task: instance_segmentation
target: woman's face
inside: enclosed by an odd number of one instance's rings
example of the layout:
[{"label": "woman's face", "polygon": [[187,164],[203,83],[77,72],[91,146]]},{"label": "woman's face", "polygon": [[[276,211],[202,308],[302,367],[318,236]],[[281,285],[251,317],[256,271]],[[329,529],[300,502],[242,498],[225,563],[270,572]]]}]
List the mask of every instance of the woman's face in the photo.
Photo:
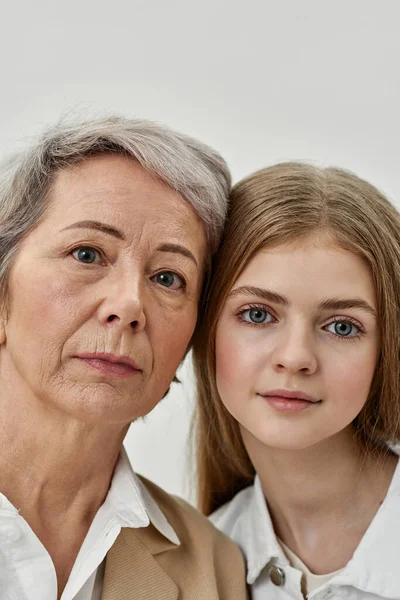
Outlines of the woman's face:
[{"label": "woman's face", "polygon": [[260,443],[266,446],[284,449],[300,449],[309,447],[346,429],[362,409],[368,396],[379,354],[379,339],[374,286],[368,267],[361,258],[336,246],[322,235],[307,237],[290,244],[259,252],[247,266],[233,286],[218,322],[216,336],[216,373],[218,390],[223,403],[240,425],[244,441],[252,445]]},{"label": "woman's face", "polygon": [[165,184],[153,178],[135,161],[115,154],[95,157],[57,174],[51,193],[51,205],[45,218],[26,238],[14,261],[10,274],[6,316],[1,326],[0,372],[1,380],[11,382],[15,397],[24,394],[84,419],[116,423],[127,423],[148,413],[165,394],[188,345],[196,323],[198,301],[202,283],[206,241],[202,224],[189,205]]}]

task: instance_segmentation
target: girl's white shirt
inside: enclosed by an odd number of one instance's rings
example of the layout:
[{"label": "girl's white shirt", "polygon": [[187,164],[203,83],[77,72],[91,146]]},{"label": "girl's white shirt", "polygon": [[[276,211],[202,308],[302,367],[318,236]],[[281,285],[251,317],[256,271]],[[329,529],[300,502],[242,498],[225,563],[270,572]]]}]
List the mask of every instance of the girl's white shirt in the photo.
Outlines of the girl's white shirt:
[{"label": "girl's white shirt", "polygon": [[286,546],[280,538],[278,538],[280,544],[292,567],[293,567],[301,571],[303,576],[303,584],[308,594],[314,590],[320,587],[342,571],[344,569],[340,569],[334,572],[322,575],[317,575],[311,572],[308,568],[292,550]]},{"label": "girl's white shirt", "polygon": [[[301,589],[302,572],[291,566],[276,537],[259,478],[256,476],[254,484],[238,493],[232,500],[213,513],[210,518],[214,525],[225,533],[239,545],[247,563],[247,582],[251,588],[251,600],[300,600],[304,598]],[[307,595],[308,600],[323,600],[339,598],[350,600],[400,600],[400,462],[398,462],[387,495],[347,565],[338,574],[334,574],[330,580]],[[276,586],[272,580],[282,584]]]}]

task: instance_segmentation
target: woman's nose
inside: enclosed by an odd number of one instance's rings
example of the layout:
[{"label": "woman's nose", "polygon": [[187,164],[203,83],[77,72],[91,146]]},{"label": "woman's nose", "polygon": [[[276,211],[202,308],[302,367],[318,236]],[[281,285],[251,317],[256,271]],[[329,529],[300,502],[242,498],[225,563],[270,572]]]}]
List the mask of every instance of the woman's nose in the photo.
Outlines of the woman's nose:
[{"label": "woman's nose", "polygon": [[146,324],[144,301],[145,292],[143,283],[137,278],[130,277],[113,284],[111,283],[106,295],[99,309],[99,318],[102,324],[108,327],[113,327],[117,326],[121,328],[129,327],[138,330],[142,330]]},{"label": "woman's nose", "polygon": [[277,342],[272,355],[273,365],[276,370],[281,371],[287,371],[291,373],[299,373],[310,374],[314,373],[317,368],[317,359],[314,341],[311,333],[303,327],[302,328],[294,329],[282,333]]}]

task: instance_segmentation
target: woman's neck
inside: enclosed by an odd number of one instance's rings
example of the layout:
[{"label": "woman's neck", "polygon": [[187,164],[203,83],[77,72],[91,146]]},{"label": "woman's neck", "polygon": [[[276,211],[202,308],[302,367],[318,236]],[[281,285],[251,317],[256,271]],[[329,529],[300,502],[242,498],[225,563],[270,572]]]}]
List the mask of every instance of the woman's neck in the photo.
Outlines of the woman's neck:
[{"label": "woman's neck", "polygon": [[62,411],[50,403],[17,389],[8,389],[6,380],[2,388],[0,406],[0,490],[17,509],[50,554],[56,570],[59,592],[64,588],[77,555],[94,517],[105,498],[127,429],[126,425],[111,425],[80,420]]},{"label": "woman's neck", "polygon": [[73,417],[55,407],[27,394],[7,394],[7,386],[3,385],[0,406],[0,490],[17,509],[50,554],[56,570],[59,598],[64,588],[78,553],[95,515],[102,504],[108,491],[127,426],[88,423]]},{"label": "woman's neck", "polygon": [[80,512],[89,514],[96,511],[106,495],[127,427],[95,426],[79,421],[46,406],[42,410],[29,404],[22,407],[19,402],[19,415],[14,410],[6,409],[3,397],[0,409],[0,490],[21,512],[22,516],[35,514],[37,519],[56,518],[57,513],[66,516],[70,511],[76,515],[78,507]]},{"label": "woman's neck", "polygon": [[353,431],[348,429],[310,448],[299,450],[285,450],[266,447],[245,431],[242,432],[247,450],[260,479],[277,536],[302,559],[305,564],[315,573],[328,573],[344,567],[353,554],[385,497],[397,463],[397,457],[390,452],[372,453],[362,449],[355,439]]},{"label": "woman's neck", "polygon": [[3,355],[0,365],[1,398],[0,405],[0,491],[24,514],[37,512],[37,517],[59,513],[68,514],[70,509],[75,514],[82,511],[90,513],[102,501],[107,492],[123,439],[128,427],[122,424],[112,425],[101,421],[101,414],[86,415],[81,418],[74,413],[73,398],[70,412],[68,406],[62,408],[45,396],[39,397]]}]

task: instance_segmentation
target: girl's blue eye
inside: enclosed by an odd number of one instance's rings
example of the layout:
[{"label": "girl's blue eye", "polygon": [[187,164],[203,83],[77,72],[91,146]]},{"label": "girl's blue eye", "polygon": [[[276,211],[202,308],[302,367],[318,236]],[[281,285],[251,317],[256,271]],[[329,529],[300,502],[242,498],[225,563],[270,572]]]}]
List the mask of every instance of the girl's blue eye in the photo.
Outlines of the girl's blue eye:
[{"label": "girl's blue eye", "polygon": [[353,337],[359,334],[360,330],[356,325],[348,321],[336,321],[331,323],[327,326],[327,330],[336,335],[342,337]]},{"label": "girl's blue eye", "polygon": [[98,251],[93,248],[89,247],[80,247],[73,251],[73,256],[80,262],[87,264],[93,264],[99,256]]},{"label": "girl's blue eye", "polygon": [[159,284],[164,287],[171,289],[178,289],[183,287],[183,282],[181,278],[175,273],[167,271],[158,273],[154,276],[154,280]]},{"label": "girl's blue eye", "polygon": [[269,312],[264,309],[260,308],[251,308],[253,309],[248,309],[242,312],[242,317],[244,321],[255,324],[264,324],[272,321],[272,316]]}]

